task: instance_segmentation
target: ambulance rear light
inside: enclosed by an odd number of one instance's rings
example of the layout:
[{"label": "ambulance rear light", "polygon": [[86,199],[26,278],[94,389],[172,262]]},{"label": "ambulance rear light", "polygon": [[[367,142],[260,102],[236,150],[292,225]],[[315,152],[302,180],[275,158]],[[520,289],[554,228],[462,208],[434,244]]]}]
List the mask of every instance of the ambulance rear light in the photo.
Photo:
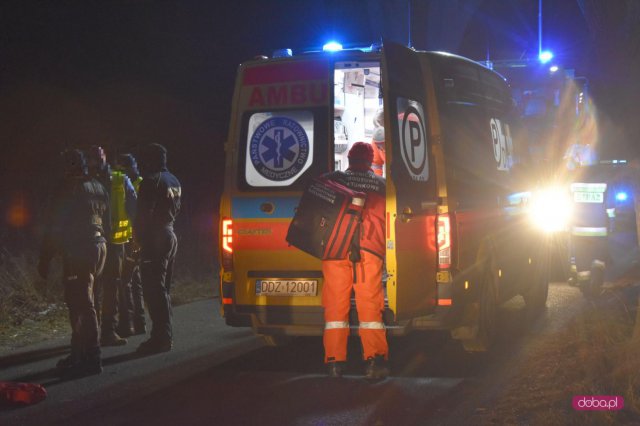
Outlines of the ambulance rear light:
[{"label": "ambulance rear light", "polygon": [[224,219],[222,222],[222,243],[223,251],[230,253],[233,251],[232,246],[232,219]]},{"label": "ambulance rear light", "polygon": [[446,269],[451,267],[451,235],[450,218],[448,214],[444,214],[437,217],[437,237],[438,259],[438,267],[441,269]]},{"label": "ambulance rear light", "polygon": [[233,269],[233,260],[232,256],[233,250],[233,227],[233,223],[232,219],[225,218],[222,221],[221,238],[222,254],[222,266],[224,270],[228,271]]},{"label": "ambulance rear light", "polygon": [[225,272],[222,277],[221,294],[221,300],[223,305],[229,305],[233,304],[234,300],[234,285],[233,280],[232,273],[228,272]]}]

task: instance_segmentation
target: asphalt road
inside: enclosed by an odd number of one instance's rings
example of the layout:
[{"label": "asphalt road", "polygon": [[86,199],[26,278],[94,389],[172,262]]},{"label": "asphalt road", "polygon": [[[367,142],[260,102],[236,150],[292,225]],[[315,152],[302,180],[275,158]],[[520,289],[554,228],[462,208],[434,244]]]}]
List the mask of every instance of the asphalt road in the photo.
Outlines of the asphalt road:
[{"label": "asphalt road", "polygon": [[[68,352],[68,337],[17,350],[13,353],[0,353],[0,380],[41,383],[48,390],[48,398],[37,405],[18,408],[0,408],[0,425],[245,425],[448,425],[471,424],[474,414],[489,407],[507,386],[530,352],[550,334],[559,330],[588,304],[579,290],[564,283],[551,283],[546,311],[533,324],[526,322],[522,297],[516,297],[501,308],[499,337],[494,350],[487,354],[468,354],[445,333],[422,333],[390,340],[391,377],[375,383],[364,381],[358,339],[350,340],[347,375],[341,379],[330,379],[325,375],[321,338],[297,338],[285,347],[267,347],[247,329],[227,327],[219,314],[219,301],[207,300],[177,307],[174,311],[174,348],[171,352],[145,357],[135,356],[135,349],[145,336],[135,336],[127,346],[104,348],[104,371],[101,375],[61,382],[55,375],[54,363]],[[635,238],[620,235],[612,240],[613,265],[609,274],[614,281],[636,266],[639,256]]]},{"label": "asphalt road", "polygon": [[0,358],[0,380],[29,381],[44,384],[49,394],[46,400],[33,406],[0,411],[0,425],[139,425],[143,424],[164,425],[396,425],[465,424],[477,410],[488,406],[509,380],[526,351],[547,333],[551,333],[571,318],[584,306],[585,300],[577,289],[562,283],[553,283],[551,287],[547,310],[535,324],[524,324],[523,302],[518,297],[504,306],[500,313],[503,325],[496,350],[491,355],[475,355],[466,353],[444,333],[426,333],[390,340],[392,377],[374,384],[363,380],[357,339],[350,342],[350,360],[346,378],[327,379],[322,362],[322,343],[320,338],[300,338],[283,347],[266,347],[246,329],[236,329],[225,326],[218,314],[218,302],[210,300],[177,307],[175,311],[175,347],[171,352],[140,358],[133,353],[142,336],[132,338],[127,346],[104,349],[104,374],[70,381],[59,381],[53,374],[56,360],[66,352],[66,341],[54,341]]},{"label": "asphalt road", "polygon": [[[103,409],[110,414],[124,413],[120,407],[157,392],[162,392],[189,377],[198,377],[213,366],[261,347],[262,343],[248,330],[226,327],[219,314],[219,302],[212,300],[207,300],[174,308],[174,321],[175,343],[173,351],[146,357],[138,357],[135,353],[136,347],[146,338],[142,336],[131,337],[127,346],[103,348],[104,370],[103,374],[69,381],[62,381],[56,378],[54,369],[57,360],[68,353],[68,340],[57,339],[37,346],[21,349],[15,353],[9,353],[0,358],[0,380],[41,383],[48,391],[48,399],[36,405],[15,409],[0,408],[0,425],[85,424],[93,424],[99,420],[95,413]],[[106,422],[115,426],[118,421]],[[161,419],[157,424],[164,424]]]}]

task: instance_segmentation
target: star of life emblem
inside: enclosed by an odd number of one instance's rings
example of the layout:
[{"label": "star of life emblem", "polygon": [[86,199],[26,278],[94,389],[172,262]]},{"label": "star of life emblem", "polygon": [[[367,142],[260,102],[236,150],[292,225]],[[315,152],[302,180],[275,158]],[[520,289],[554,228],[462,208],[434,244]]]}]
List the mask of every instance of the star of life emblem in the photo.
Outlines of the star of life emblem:
[{"label": "star of life emblem", "polygon": [[309,141],[305,129],[297,122],[287,117],[272,117],[261,123],[255,130],[250,140],[250,160],[257,172],[264,177],[273,181],[282,181],[292,178],[302,171],[309,157]]}]

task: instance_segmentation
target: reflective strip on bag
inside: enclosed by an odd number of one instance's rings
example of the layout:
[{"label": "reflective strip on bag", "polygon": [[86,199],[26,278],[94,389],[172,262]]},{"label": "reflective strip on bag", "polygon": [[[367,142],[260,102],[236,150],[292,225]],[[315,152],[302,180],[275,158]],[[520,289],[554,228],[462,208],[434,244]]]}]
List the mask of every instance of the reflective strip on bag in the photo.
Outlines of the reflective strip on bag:
[{"label": "reflective strip on bag", "polygon": [[581,236],[607,236],[607,227],[572,227],[572,235]]},{"label": "reflective strip on bag", "polygon": [[376,330],[385,328],[383,323],[381,322],[360,322],[359,326],[360,326],[361,329],[376,329]]},{"label": "reflective strip on bag", "polygon": [[345,321],[330,321],[325,323],[325,328],[326,330],[331,329],[348,329],[349,327],[349,322]]}]

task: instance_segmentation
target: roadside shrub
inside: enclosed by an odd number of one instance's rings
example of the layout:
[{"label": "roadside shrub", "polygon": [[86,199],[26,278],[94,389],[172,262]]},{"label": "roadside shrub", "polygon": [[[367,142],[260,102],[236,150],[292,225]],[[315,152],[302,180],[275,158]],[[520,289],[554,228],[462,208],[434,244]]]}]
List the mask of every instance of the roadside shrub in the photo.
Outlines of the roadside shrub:
[{"label": "roadside shrub", "polygon": [[[20,255],[14,255],[4,248],[0,252],[0,324],[7,325],[19,325],[26,319],[34,319],[38,314],[51,308],[51,304],[61,303],[62,297],[60,286],[55,284],[55,280],[43,281],[37,274],[35,257],[34,253],[24,253]],[[52,265],[52,271],[59,268]]]}]

